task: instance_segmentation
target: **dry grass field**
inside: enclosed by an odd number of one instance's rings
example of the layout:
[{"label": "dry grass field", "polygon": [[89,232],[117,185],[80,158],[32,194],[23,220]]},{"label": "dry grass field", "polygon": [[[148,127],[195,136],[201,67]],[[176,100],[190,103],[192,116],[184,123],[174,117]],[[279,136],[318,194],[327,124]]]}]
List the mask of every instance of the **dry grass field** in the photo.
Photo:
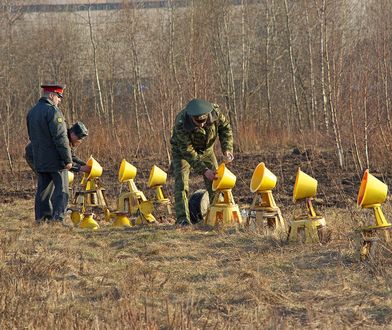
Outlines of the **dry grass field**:
[{"label": "dry grass field", "polygon": [[[0,195],[0,328],[5,329],[15,328],[22,329],[205,329],[318,328],[322,329],[339,328],[392,328],[392,274],[391,269],[392,245],[382,244],[379,257],[371,263],[360,262],[359,255],[360,234],[357,229],[372,219],[370,211],[357,209],[355,203],[358,178],[351,182],[352,190],[336,185],[342,181],[319,173],[331,167],[327,158],[318,157],[324,166],[314,162],[312,169],[321,183],[316,207],[325,217],[333,239],[325,245],[296,243],[288,244],[285,240],[243,228],[227,230],[210,230],[200,225],[185,228],[170,224],[124,229],[114,229],[104,223],[98,231],[88,231],[60,225],[35,225],[33,219],[33,180],[31,174],[22,166],[14,176],[17,180],[7,180],[3,170],[1,179],[5,186]],[[295,209],[302,206],[292,204],[290,193],[297,164],[306,168],[308,163],[301,163],[299,154],[261,158],[279,175],[280,188],[277,187],[276,202],[281,205],[284,218],[290,220]],[[240,179],[233,193],[241,207],[246,207],[252,197],[247,184],[259,157],[239,155],[233,169]],[[116,165],[109,166],[106,182],[115,181]],[[386,216],[392,212],[389,200],[383,207]],[[141,185],[147,174],[141,171],[139,181]],[[115,197],[116,190],[109,188],[110,199]],[[350,173],[338,173],[348,178]],[[149,165],[144,167],[148,173]]]}]

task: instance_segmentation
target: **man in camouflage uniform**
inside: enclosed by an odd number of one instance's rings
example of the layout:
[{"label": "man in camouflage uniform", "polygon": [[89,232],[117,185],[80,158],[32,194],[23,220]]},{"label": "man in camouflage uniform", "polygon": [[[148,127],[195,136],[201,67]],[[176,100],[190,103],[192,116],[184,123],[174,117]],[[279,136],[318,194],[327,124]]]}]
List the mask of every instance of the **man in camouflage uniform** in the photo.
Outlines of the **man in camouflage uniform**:
[{"label": "man in camouflage uniform", "polygon": [[[54,221],[63,221],[64,219],[69,196],[68,179],[68,172],[72,167],[72,156],[64,117],[58,106],[63,96],[64,85],[59,84],[42,84],[43,94],[39,101],[29,112],[27,116],[27,126],[29,138],[31,142],[33,151],[33,164],[38,174],[38,182],[35,200],[35,218],[38,223],[43,220]],[[50,183],[54,186],[52,197],[50,200],[45,194]],[[49,216],[43,213],[51,207],[48,204],[51,200],[53,204],[53,213]]]},{"label": "man in camouflage uniform", "polygon": [[173,162],[172,164],[174,172],[175,182],[175,201],[176,223],[184,225],[191,224],[187,196],[189,189],[189,175],[191,167],[199,174],[203,175],[205,184],[211,201],[213,197],[212,182],[216,176],[217,162],[214,152],[213,147],[218,135],[226,164],[233,160],[233,136],[231,127],[228,121],[221,112],[218,106],[201,99],[193,99],[187,105],[177,116],[175,122],[171,139]]}]

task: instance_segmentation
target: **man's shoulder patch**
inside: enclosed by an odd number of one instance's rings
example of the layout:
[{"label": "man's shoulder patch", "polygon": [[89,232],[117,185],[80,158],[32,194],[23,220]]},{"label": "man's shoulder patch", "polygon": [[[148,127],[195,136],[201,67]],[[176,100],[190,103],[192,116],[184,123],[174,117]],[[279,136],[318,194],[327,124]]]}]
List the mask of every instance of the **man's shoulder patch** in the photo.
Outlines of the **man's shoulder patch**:
[{"label": "man's shoulder patch", "polygon": [[63,122],[63,118],[62,117],[58,117],[57,119],[58,123],[62,123]]}]

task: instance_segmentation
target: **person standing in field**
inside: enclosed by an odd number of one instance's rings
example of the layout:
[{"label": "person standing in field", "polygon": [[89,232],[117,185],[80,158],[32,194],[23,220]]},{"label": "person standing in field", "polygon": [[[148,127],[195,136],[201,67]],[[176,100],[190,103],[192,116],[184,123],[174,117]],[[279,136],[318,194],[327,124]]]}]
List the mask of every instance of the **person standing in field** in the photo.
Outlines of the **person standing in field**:
[{"label": "person standing in field", "polygon": [[[51,221],[58,221],[63,222],[69,198],[68,177],[68,172],[72,167],[72,154],[70,145],[67,134],[67,130],[64,116],[58,106],[62,99],[65,86],[61,84],[53,83],[55,84],[42,84],[43,93],[37,104],[27,113],[27,125],[28,135],[32,145],[33,163],[34,167],[38,174],[38,181],[35,199],[35,219],[38,223],[44,220]],[[45,195],[50,184],[53,184],[53,192],[51,198]],[[52,202],[53,207],[50,215],[44,213],[51,208],[49,202]]]},{"label": "person standing in field", "polygon": [[210,202],[213,197],[212,182],[216,176],[217,162],[213,147],[218,136],[225,163],[233,162],[233,136],[230,124],[222,113],[217,105],[201,99],[193,99],[186,106],[176,117],[171,139],[173,161],[172,163],[175,181],[174,193],[175,197],[175,203],[176,223],[183,225],[191,224],[187,197],[189,190],[189,176],[191,167],[197,173],[203,175],[206,188],[209,194]]},{"label": "person standing in field", "polygon": [[[83,141],[88,135],[88,131],[84,123],[80,122],[77,122],[67,130],[67,133],[71,149],[72,159],[72,167],[70,171],[76,173],[80,172],[89,173],[91,168],[85,164],[87,163],[81,159],[75,154],[75,150]],[[28,164],[35,173],[37,173],[34,165],[33,154],[33,149],[31,141],[25,148],[25,158]]]},{"label": "person standing in field", "polygon": [[[67,133],[71,149],[72,157],[72,167],[70,171],[77,173],[79,172],[90,173],[91,168],[85,164],[87,163],[81,159],[75,154],[75,150],[82,142],[84,138],[88,136],[88,131],[85,125],[81,122],[76,122],[72,127],[67,130]],[[53,212],[53,208],[51,200],[54,188],[53,181],[47,187],[41,195],[41,199],[45,202],[40,203],[42,207],[41,211],[44,218],[50,218]],[[25,148],[25,158],[28,164],[34,172],[34,173],[38,174],[34,165],[34,160],[33,147],[31,141]]]}]

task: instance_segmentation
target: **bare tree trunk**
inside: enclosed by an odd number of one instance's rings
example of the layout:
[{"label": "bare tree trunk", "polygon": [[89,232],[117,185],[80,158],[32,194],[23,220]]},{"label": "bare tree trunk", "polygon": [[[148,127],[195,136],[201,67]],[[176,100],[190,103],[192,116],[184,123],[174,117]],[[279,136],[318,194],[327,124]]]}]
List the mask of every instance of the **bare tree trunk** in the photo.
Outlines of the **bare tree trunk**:
[{"label": "bare tree trunk", "polygon": [[103,101],[102,93],[100,83],[98,66],[97,57],[97,49],[93,34],[93,29],[91,20],[91,16],[90,9],[91,11],[91,6],[90,4],[88,11],[88,23],[90,36],[90,40],[93,50],[93,57],[95,76],[99,100],[100,110],[100,111],[106,118],[106,113]]},{"label": "bare tree trunk", "polygon": [[7,37],[6,46],[6,55],[5,64],[6,62],[5,73],[3,77],[5,84],[5,95],[4,99],[5,105],[5,119],[0,110],[0,119],[4,140],[4,144],[9,168],[12,174],[14,173],[12,157],[11,158],[10,148],[11,138],[10,134],[12,118],[12,106],[13,88],[16,88],[12,84],[13,71],[15,67],[15,60],[13,54],[13,27],[14,23],[22,17],[22,13],[18,12],[11,12],[8,1],[4,5],[5,9],[7,9],[6,14]]},{"label": "bare tree trunk", "polygon": [[383,65],[384,71],[382,75],[381,76],[383,81],[384,91],[385,102],[386,108],[386,112],[387,126],[389,130],[390,133],[392,129],[391,117],[390,112],[390,105],[389,84],[389,73],[387,60],[389,59],[386,50],[387,39],[386,41],[384,36],[383,45]]},{"label": "bare tree trunk", "polygon": [[110,124],[111,124],[113,128],[115,124],[114,107],[114,100],[115,98],[114,93],[114,89],[113,84],[110,88],[110,93],[109,98],[110,102],[110,106],[109,110],[110,114]]},{"label": "bare tree trunk", "polygon": [[194,68],[194,57],[195,37],[195,31],[194,27],[195,23],[194,24],[195,8],[195,4],[193,0],[191,2],[191,12],[190,17],[191,15],[190,29],[191,27],[190,36],[191,37],[189,51],[190,67],[189,65],[190,73],[191,78],[192,76],[193,96],[197,96],[198,95],[198,91],[196,78],[196,74]]},{"label": "bare tree trunk", "polygon": [[[265,38],[266,45],[265,43],[266,50],[265,65],[266,73],[265,77],[266,89],[267,106],[268,120],[268,131],[270,132],[272,128],[272,119],[273,121],[272,114],[271,101],[270,78],[270,23],[271,25],[270,10],[268,0],[267,0],[266,5],[267,3],[266,14],[266,40]],[[259,111],[259,127],[261,127],[262,118],[261,117],[261,108]],[[273,5],[273,0],[272,1],[272,7]]]},{"label": "bare tree trunk", "polygon": [[[361,171],[362,172],[363,171],[363,167],[359,151],[356,134],[353,112],[352,99],[352,92],[350,92],[349,95],[349,108],[350,114],[351,128],[354,146],[355,156],[355,158],[358,164]],[[352,76],[351,67],[350,69],[349,78],[350,85],[351,87]]]},{"label": "bare tree trunk", "polygon": [[381,102],[380,97],[381,99],[381,95],[378,92],[377,99],[377,121],[378,125],[382,140],[385,146],[387,152],[390,152],[390,144],[387,139],[386,136],[384,129],[384,123],[382,119],[381,118],[381,108],[382,110]]},{"label": "bare tree trunk", "polygon": [[[171,69],[171,73],[174,79],[175,83],[177,87],[177,92],[172,100],[169,100],[170,107],[166,110],[170,113],[168,117],[166,113],[164,119],[168,127],[172,127],[174,124],[175,113],[182,107],[184,102],[183,97],[183,89],[180,81],[178,77],[177,64],[175,58],[175,44],[176,36],[175,15],[175,11],[172,0],[169,1],[170,11],[169,22],[170,28],[169,43],[169,53]],[[170,146],[165,139],[166,152],[168,156],[168,161],[170,158]],[[176,110],[172,109],[176,106]],[[161,108],[162,112],[163,110],[162,106]],[[169,120],[165,120],[166,117]],[[164,94],[167,95],[166,91]],[[165,98],[168,100],[168,97]]]},{"label": "bare tree trunk", "polygon": [[143,88],[141,81],[140,70],[138,60],[138,56],[136,50],[136,44],[133,36],[132,35],[131,43],[131,47],[133,56],[134,66],[134,74],[137,86],[137,93],[140,98],[142,102],[143,108],[147,118],[148,123],[150,127],[151,130],[153,127],[152,121],[149,113],[145,99]]},{"label": "bare tree trunk", "polygon": [[236,98],[235,83],[233,71],[233,65],[231,57],[231,53],[230,49],[231,45],[229,33],[228,20],[227,14],[224,17],[224,26],[225,32],[224,36],[226,45],[226,75],[227,99],[227,103],[229,111],[230,119],[234,132],[238,132],[238,118],[236,104]]},{"label": "bare tree trunk", "polygon": [[230,47],[231,46],[228,32],[228,14],[225,12],[222,16],[222,22],[216,22],[215,28],[217,32],[213,34],[214,38],[212,42],[212,46],[215,54],[214,59],[216,63],[218,77],[222,94],[225,100],[227,110],[228,109],[230,121],[234,132],[238,132],[238,120],[236,108],[236,97],[233,72]]},{"label": "bare tree trunk", "polygon": [[328,90],[328,94],[329,106],[331,113],[332,123],[335,141],[336,149],[338,156],[339,164],[342,169],[344,166],[344,153],[341,140],[340,129],[338,119],[336,112],[337,111],[333,101],[332,86],[331,71],[329,57],[328,46],[325,52],[326,57],[325,57],[327,68]]},{"label": "bare tree trunk", "polygon": [[308,41],[309,63],[309,76],[311,88],[311,98],[310,117],[311,127],[313,132],[317,131],[316,130],[316,125],[315,110],[317,107],[317,100],[315,94],[315,81],[314,70],[313,55],[312,38],[313,38],[309,21],[308,5],[307,0],[305,0],[305,13],[307,29]]},{"label": "bare tree trunk", "polygon": [[175,33],[174,12],[173,1],[169,0],[170,12],[169,20],[170,30],[169,41],[170,45],[169,46],[171,71],[175,82],[177,87],[177,93],[179,97],[179,105],[182,106],[183,104],[183,98],[182,87],[180,82],[178,78],[177,67],[175,59],[175,50],[174,43],[176,39]]},{"label": "bare tree trunk", "polygon": [[141,136],[139,118],[139,112],[138,107],[137,92],[135,86],[132,87],[133,93],[133,98],[135,110],[135,122],[137,131],[138,143],[139,144],[141,140]]},{"label": "bare tree trunk", "polygon": [[366,168],[370,169],[369,168],[369,163],[370,165],[369,158],[369,154],[368,135],[368,118],[367,107],[368,99],[367,78],[365,81],[365,88],[363,101],[364,111],[364,144],[365,150]]},{"label": "bare tree trunk", "polygon": [[[380,92],[378,88],[377,89],[377,118],[378,126],[381,136],[383,142],[387,151],[389,152],[390,150],[390,145],[388,141],[387,140],[386,135],[384,129],[384,124],[381,118],[382,114],[382,100],[381,100],[384,96],[384,94],[385,90]],[[379,62],[384,62],[384,58],[381,59],[381,61],[379,57],[377,64],[377,75],[378,77],[382,77],[382,79],[384,83],[383,63]]]},{"label": "bare tree trunk", "polygon": [[289,56],[291,73],[292,85],[293,95],[295,108],[297,115],[297,125],[300,131],[302,131],[302,117],[298,96],[296,78],[296,69],[294,61],[291,32],[289,17],[289,12],[287,0],[284,0],[285,8],[286,27],[287,31],[287,37]]},{"label": "bare tree trunk", "polygon": [[246,8],[245,5],[248,0],[241,0],[241,33],[242,55],[241,53],[242,61],[242,70],[241,89],[241,93],[240,97],[241,103],[241,111],[239,120],[242,121],[245,114],[247,114],[248,103],[247,96],[248,74],[249,58],[247,48],[248,50],[247,43],[248,45],[247,33],[245,27]]},{"label": "bare tree trunk", "polygon": [[170,143],[168,138],[166,132],[167,123],[165,119],[166,117],[164,110],[164,109],[161,105],[160,110],[161,108],[162,124],[162,132],[165,148],[167,159],[167,160],[170,165],[171,160],[170,151]]},{"label": "bare tree trunk", "polygon": [[[12,174],[14,173],[13,166],[13,164],[10,152],[10,143],[9,124],[9,120],[4,120],[1,114],[1,110],[0,113],[0,119],[2,126],[2,131],[4,139],[4,143],[6,150],[7,161],[8,161],[9,168]],[[7,106],[7,118],[9,118],[9,109]]]},{"label": "bare tree trunk", "polygon": [[326,24],[325,13],[326,7],[325,0],[322,0],[322,7],[320,10],[320,46],[320,56],[321,78],[321,90],[322,94],[323,106],[324,122],[327,134],[329,131],[329,120],[327,110],[327,105],[328,99],[327,101],[326,84],[325,70],[324,59],[325,55],[324,46],[325,40]]}]

